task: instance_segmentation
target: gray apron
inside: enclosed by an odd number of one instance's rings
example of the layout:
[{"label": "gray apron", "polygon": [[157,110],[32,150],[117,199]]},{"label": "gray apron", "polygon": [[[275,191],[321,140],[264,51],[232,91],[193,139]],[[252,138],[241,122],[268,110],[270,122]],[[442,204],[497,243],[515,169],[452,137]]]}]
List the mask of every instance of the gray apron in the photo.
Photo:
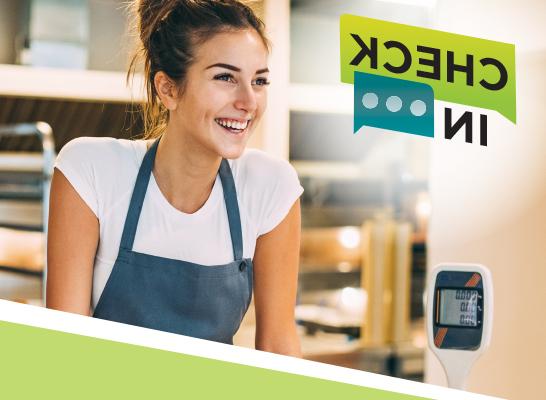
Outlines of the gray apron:
[{"label": "gray apron", "polygon": [[140,167],[132,195],[124,226],[118,255],[108,280],[93,313],[93,317],[230,344],[250,303],[253,283],[253,272],[252,259],[243,259],[243,244],[239,210],[233,177],[227,160],[222,159],[219,170],[228,217],[234,261],[222,265],[208,266],[135,252],[132,248],[143,203],[153,166],[159,140],[158,138],[147,151]]}]

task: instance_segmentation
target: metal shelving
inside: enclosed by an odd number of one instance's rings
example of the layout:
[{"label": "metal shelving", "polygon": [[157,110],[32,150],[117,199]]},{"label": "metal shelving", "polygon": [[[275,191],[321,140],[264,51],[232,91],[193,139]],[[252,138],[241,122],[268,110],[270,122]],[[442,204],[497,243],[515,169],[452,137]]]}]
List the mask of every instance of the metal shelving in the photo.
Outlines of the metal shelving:
[{"label": "metal shelving", "polygon": [[[55,157],[55,146],[51,126],[44,122],[7,125],[0,126],[0,195],[0,226],[5,241],[13,240],[19,244],[14,246],[8,244],[11,254],[4,254],[5,258],[9,258],[8,264],[4,258],[1,262],[0,267],[7,270],[43,276],[45,288],[46,253],[45,249],[49,204],[49,195]],[[37,251],[41,247],[41,255],[29,254]],[[15,252],[19,253],[18,257],[14,257]],[[26,231],[28,239],[24,237]]]}]

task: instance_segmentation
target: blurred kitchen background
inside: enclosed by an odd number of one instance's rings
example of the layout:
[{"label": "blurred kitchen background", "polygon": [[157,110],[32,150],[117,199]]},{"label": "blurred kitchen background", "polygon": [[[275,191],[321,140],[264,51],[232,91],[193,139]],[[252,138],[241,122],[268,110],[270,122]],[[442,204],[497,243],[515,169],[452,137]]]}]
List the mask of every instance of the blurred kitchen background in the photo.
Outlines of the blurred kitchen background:
[{"label": "blurred kitchen background", "polygon": [[[534,239],[513,243],[506,239],[489,242],[493,229],[506,229],[507,221],[499,217],[504,213],[491,203],[504,204],[491,169],[512,162],[516,127],[505,122],[494,128],[503,139],[491,139],[487,151],[477,146],[368,129],[352,134],[353,86],[339,83],[339,15],[347,13],[516,43],[521,69],[538,78],[546,65],[546,45],[538,40],[529,44],[528,37],[545,37],[537,15],[546,16],[546,6],[538,0],[525,0],[528,11],[518,11],[519,20],[531,22],[513,25],[505,31],[478,18],[494,9],[499,20],[508,22],[519,8],[504,0],[501,7],[491,0],[453,2],[430,0],[263,0],[250,2],[265,21],[273,46],[269,67],[272,71],[268,110],[249,145],[290,160],[305,189],[302,199],[302,239],[298,299],[296,313],[304,358],[409,379],[445,384],[439,364],[427,356],[423,316],[423,299],[427,268],[439,261],[483,262],[491,267],[498,294],[511,289],[515,271],[505,264],[523,252],[533,258],[525,264],[531,274],[519,293],[524,304],[546,303],[534,280],[545,271],[536,265],[538,259],[545,260],[544,233],[530,235]],[[144,98],[139,77],[126,88],[125,73],[133,45],[124,0],[0,0],[0,298],[38,305],[43,305],[44,231],[52,163],[57,152],[71,139],[80,136],[138,137],[142,129],[136,103]],[[520,237],[529,238],[529,232],[544,232],[546,224],[546,201],[545,161],[535,152],[546,149],[544,134],[531,136],[518,154],[532,154],[532,164],[519,163],[518,172],[501,178],[519,187],[524,209],[533,213],[507,208],[531,225]],[[486,355],[469,390],[512,397],[522,396],[524,384],[505,379],[502,384],[487,372],[492,365],[501,376],[520,363],[521,354]],[[503,350],[520,342],[510,318],[522,308],[508,302],[497,318],[496,332],[504,332],[492,346]],[[251,307],[235,340],[237,345],[254,347],[254,311]],[[535,108],[546,104],[545,94],[520,79],[517,94],[533,92]],[[526,334],[544,338],[545,322]],[[529,365],[528,380],[535,380],[537,360]],[[528,132],[538,132],[540,125],[523,123]],[[474,180],[468,191],[460,192],[461,184]],[[430,230],[431,197],[435,206]],[[477,10],[473,20],[466,11]]]}]

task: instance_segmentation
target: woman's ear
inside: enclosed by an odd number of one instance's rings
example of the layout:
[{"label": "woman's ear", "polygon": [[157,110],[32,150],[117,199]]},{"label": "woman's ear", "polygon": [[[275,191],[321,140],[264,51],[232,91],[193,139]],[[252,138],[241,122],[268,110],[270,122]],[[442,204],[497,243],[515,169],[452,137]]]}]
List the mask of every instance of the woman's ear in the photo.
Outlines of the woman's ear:
[{"label": "woman's ear", "polygon": [[177,106],[178,98],[178,89],[176,83],[166,75],[163,71],[160,71],[155,74],[154,79],[154,85],[157,93],[163,105],[169,110],[175,110]]}]

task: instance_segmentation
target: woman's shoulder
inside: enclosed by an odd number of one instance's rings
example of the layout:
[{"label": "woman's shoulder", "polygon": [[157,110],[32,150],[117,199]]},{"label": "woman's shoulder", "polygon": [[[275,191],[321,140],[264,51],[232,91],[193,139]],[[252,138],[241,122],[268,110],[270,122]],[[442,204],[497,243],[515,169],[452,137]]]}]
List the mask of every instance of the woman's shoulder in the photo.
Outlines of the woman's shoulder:
[{"label": "woman's shoulder", "polygon": [[243,205],[243,209],[255,226],[257,236],[267,233],[280,223],[303,191],[294,167],[286,160],[269,154],[261,150],[255,149],[246,149],[238,159],[233,160],[232,170],[240,199]]},{"label": "woman's shoulder", "polygon": [[78,137],[71,140],[64,145],[58,155],[58,160],[67,157],[74,158],[82,162],[86,160],[94,160],[100,163],[111,161],[119,161],[124,158],[135,158],[137,152],[136,148],[140,145],[145,145],[139,141],[123,139],[118,139],[110,137]]},{"label": "woman's shoulder", "polygon": [[130,192],[132,185],[137,173],[139,161],[139,154],[146,146],[145,141],[137,141],[107,137],[77,137],[64,145],[57,156],[54,166],[66,177],[73,187],[99,218],[103,216],[105,211],[121,197]]},{"label": "woman's shoulder", "polygon": [[247,148],[239,158],[234,160],[232,166],[235,175],[240,179],[245,181],[249,180],[259,182],[263,184],[270,184],[279,180],[292,179],[297,178],[296,172],[292,165],[285,159],[271,155],[261,150],[253,148]]}]

